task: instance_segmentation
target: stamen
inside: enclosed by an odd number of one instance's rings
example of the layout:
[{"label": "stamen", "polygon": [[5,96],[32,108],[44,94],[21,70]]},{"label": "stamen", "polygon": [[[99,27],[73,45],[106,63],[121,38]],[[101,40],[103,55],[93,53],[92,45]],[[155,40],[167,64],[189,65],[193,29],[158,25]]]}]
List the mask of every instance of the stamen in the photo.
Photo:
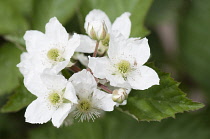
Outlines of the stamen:
[{"label": "stamen", "polygon": [[126,74],[127,73],[131,70],[130,63],[128,61],[124,60],[121,61],[121,62],[117,64],[118,71],[122,74]]},{"label": "stamen", "polygon": [[56,92],[53,92],[49,94],[48,98],[51,104],[55,106],[56,106],[62,103],[63,99],[62,100],[62,96],[59,96],[61,95]]},{"label": "stamen", "polygon": [[57,61],[57,60],[60,55],[60,53],[58,49],[57,48],[53,48],[49,50],[47,54],[47,56],[50,60]]},{"label": "stamen", "polygon": [[82,122],[86,120],[89,121],[91,119],[93,121],[97,118],[101,117],[100,116],[100,112],[98,112],[98,110],[92,107],[92,105],[90,101],[88,100],[84,100],[80,101],[77,107],[77,109],[78,110],[74,111],[74,118],[77,119],[79,118],[79,122],[80,121]]}]

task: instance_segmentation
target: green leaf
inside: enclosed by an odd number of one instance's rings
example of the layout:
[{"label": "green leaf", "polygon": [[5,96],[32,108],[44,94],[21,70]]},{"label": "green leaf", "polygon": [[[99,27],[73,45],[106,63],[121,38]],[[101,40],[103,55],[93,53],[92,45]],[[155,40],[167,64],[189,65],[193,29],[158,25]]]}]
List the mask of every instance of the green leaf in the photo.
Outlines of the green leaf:
[{"label": "green leaf", "polygon": [[204,105],[200,103],[194,102],[186,97],[186,94],[181,91],[178,87],[179,83],[175,81],[171,78],[169,74],[161,72],[161,71],[156,68],[152,67],[154,69],[155,69],[159,76],[160,80],[160,85],[156,85],[146,90],[133,90],[129,95],[127,105],[123,106],[120,107],[121,110],[129,114],[139,121],[159,121],[165,118],[170,117],[175,117],[175,114],[180,112],[196,110],[200,108],[204,107]]},{"label": "green leaf", "polygon": [[131,19],[132,25],[131,36],[137,37],[141,37],[145,36],[149,34],[149,32],[144,26],[144,20],[148,10],[153,0],[83,0],[81,5],[81,9],[82,13],[80,14],[79,15],[81,19],[81,25],[82,29],[84,25],[84,20],[86,15],[93,9],[100,9],[104,11],[109,17],[112,22],[119,16],[123,13],[126,12],[130,12],[131,14]]},{"label": "green leaf", "polygon": [[11,91],[17,87],[18,87],[19,83],[19,77],[21,77],[21,75],[17,67],[16,66],[20,61],[20,57],[21,51],[12,45],[13,44],[8,43],[6,44],[5,44],[1,47],[0,48],[0,80],[1,78],[0,87],[0,95],[6,94],[7,93],[11,93]]},{"label": "green leaf", "polygon": [[181,69],[183,71],[187,71],[183,74],[189,74],[194,81],[201,87],[205,90],[209,97],[210,95],[210,86],[209,82],[210,76],[210,67],[209,63],[210,59],[209,53],[210,55],[210,30],[209,26],[210,20],[209,16],[210,10],[210,2],[209,0],[205,0],[199,1],[194,0],[189,3],[188,9],[185,14],[181,20],[180,29],[179,28],[180,36],[180,60],[178,61],[182,62]]},{"label": "green leaf", "polygon": [[49,19],[53,17],[57,17],[59,21],[63,24],[65,24],[73,15],[79,3],[79,1],[77,0],[36,0],[34,4],[34,12],[32,21],[33,27],[34,29],[44,31],[45,25],[49,20]]},{"label": "green leaf", "polygon": [[[1,18],[0,27],[0,34],[11,34],[19,32],[21,32],[21,33],[27,29],[29,25],[28,24],[25,17],[24,16],[24,12],[25,12],[29,11],[24,9],[27,9],[25,5],[27,5],[24,3],[30,3],[30,0],[25,1],[21,0],[1,0],[0,3],[0,20]],[[22,10],[23,9],[25,10]]]},{"label": "green leaf", "polygon": [[36,97],[29,92],[22,83],[16,90],[15,88],[14,94],[9,97],[9,99],[5,105],[1,108],[1,112],[5,113],[8,112],[15,112],[20,110],[28,105],[34,100],[35,100]]}]

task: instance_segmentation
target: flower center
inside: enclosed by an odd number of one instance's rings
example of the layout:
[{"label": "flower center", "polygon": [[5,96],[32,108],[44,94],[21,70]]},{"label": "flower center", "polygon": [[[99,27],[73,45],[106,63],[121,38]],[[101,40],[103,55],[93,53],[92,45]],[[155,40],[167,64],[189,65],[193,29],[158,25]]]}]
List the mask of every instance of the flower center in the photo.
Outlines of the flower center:
[{"label": "flower center", "polygon": [[118,71],[122,74],[125,74],[131,70],[130,63],[128,61],[124,60],[123,60],[117,64]]},{"label": "flower center", "polygon": [[77,110],[75,110],[73,114],[74,114],[74,118],[77,119],[79,118],[79,121],[83,122],[84,120],[88,120],[88,122],[91,118],[93,122],[96,118],[100,117],[100,111],[98,109],[94,108],[90,100],[86,99],[84,100],[80,100],[77,106]]},{"label": "flower center", "polygon": [[81,101],[80,100],[78,107],[79,105],[79,109],[84,112],[85,112],[89,111],[91,107],[91,103],[89,101],[85,100]]},{"label": "flower center", "polygon": [[56,92],[54,92],[50,94],[48,98],[51,104],[56,105],[60,103],[61,103],[62,99],[60,95]]},{"label": "flower center", "polygon": [[60,53],[58,49],[57,48],[53,48],[49,50],[47,54],[47,56],[50,60],[57,61],[59,56],[60,56]]}]

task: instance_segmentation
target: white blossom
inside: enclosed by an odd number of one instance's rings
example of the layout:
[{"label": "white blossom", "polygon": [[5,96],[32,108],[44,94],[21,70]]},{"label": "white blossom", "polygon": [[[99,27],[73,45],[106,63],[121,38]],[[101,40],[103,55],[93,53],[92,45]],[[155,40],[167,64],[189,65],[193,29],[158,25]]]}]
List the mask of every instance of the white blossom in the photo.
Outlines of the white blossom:
[{"label": "white blossom", "polygon": [[32,83],[31,86],[36,87],[38,92],[30,92],[38,97],[37,98],[37,99],[32,102],[27,108],[25,114],[26,122],[42,124],[47,122],[51,119],[54,126],[58,127],[62,124],[64,120],[68,115],[72,107],[73,103],[77,103],[77,99],[76,97],[74,88],[72,84],[65,79],[62,75],[57,75],[44,73],[41,75],[43,87],[35,86]]},{"label": "white blossom", "polygon": [[77,47],[79,46],[80,42],[80,36],[76,34],[74,34],[71,38],[59,21],[55,17],[50,19],[50,20],[46,25],[45,30],[45,34],[39,31],[34,30],[28,31],[25,33],[24,38],[26,45],[27,52],[24,52],[21,57],[21,62],[17,65],[24,76],[24,83],[28,90],[31,91],[36,91],[27,86],[30,84],[34,84],[34,82],[36,82],[35,84],[39,85],[41,79],[40,78],[40,74],[42,74],[45,69],[49,69],[56,74],[66,67],[68,64],[69,66],[70,59]]},{"label": "white blossom", "polygon": [[108,94],[104,92],[97,89],[97,84],[94,78],[90,72],[86,70],[82,70],[81,72],[76,73],[69,79],[72,83],[75,89],[77,97],[78,97],[78,103],[74,105],[75,109],[75,110],[70,113],[75,119],[80,119],[78,120],[82,122],[85,120],[93,120],[93,121],[100,116],[102,111],[113,111],[114,107],[116,103],[112,101],[112,94]]},{"label": "white blossom", "polygon": [[[99,53],[103,54],[106,50],[107,51],[109,45],[110,35],[111,32],[116,31],[121,34],[126,38],[129,38],[131,30],[131,22],[129,18],[131,14],[128,12],[123,13],[121,16],[117,17],[115,21],[114,21],[112,25],[111,22],[106,13],[100,10],[96,9],[90,11],[86,17],[85,20],[84,28],[87,29],[89,24],[89,23],[96,22],[104,22],[107,28],[107,34],[104,40],[100,41],[99,49]],[[84,43],[81,43],[80,45],[77,49],[78,52],[93,53],[94,51],[95,46],[96,42],[87,36],[85,38],[83,34],[80,41]],[[114,36],[110,36],[112,37],[114,37]]]},{"label": "white blossom", "polygon": [[117,87],[127,88],[131,88],[141,90],[147,89],[152,86],[154,85],[158,85],[159,83],[159,78],[156,72],[152,69],[148,67],[143,65],[144,64],[146,63],[150,56],[150,51],[147,39],[145,37],[144,39],[134,38],[126,39],[123,35],[119,34],[114,34],[114,33],[110,35],[116,35],[113,37],[111,37],[108,52],[108,57],[94,58],[96,57],[90,57],[88,66],[92,71],[95,77],[102,79],[106,79],[110,81],[110,85]]}]

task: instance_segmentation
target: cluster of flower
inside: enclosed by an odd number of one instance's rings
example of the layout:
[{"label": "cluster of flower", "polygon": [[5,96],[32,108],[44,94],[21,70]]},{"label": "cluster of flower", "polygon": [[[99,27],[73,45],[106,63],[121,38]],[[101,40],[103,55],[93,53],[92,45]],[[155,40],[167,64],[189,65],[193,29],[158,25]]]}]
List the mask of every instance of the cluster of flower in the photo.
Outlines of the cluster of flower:
[{"label": "cluster of flower", "polygon": [[[129,18],[130,13],[126,12],[116,19],[112,25],[107,15],[103,11],[97,10],[92,10],[86,17],[84,26],[86,31],[89,36],[76,34],[69,35],[65,29],[55,17],[50,19],[49,23],[46,24],[46,28],[45,34],[36,30],[27,31],[24,36],[27,52],[24,52],[21,56],[21,62],[17,65],[24,77],[24,84],[29,91],[37,97],[27,108],[25,114],[26,122],[43,124],[52,119],[53,126],[59,127],[64,123],[78,119],[80,121],[97,119],[104,111],[113,111],[115,106],[123,105],[127,104],[126,100],[131,89],[143,90],[155,85],[159,85],[159,78],[156,72],[152,69],[143,65],[150,58],[150,51],[147,39],[133,38],[129,38],[131,26],[131,23]],[[60,72],[65,68],[69,69],[76,72],[67,80]],[[70,61],[73,58],[79,60],[79,62],[88,68],[82,70],[74,63]],[[85,56],[89,53],[93,53],[92,57],[90,56]]]}]

